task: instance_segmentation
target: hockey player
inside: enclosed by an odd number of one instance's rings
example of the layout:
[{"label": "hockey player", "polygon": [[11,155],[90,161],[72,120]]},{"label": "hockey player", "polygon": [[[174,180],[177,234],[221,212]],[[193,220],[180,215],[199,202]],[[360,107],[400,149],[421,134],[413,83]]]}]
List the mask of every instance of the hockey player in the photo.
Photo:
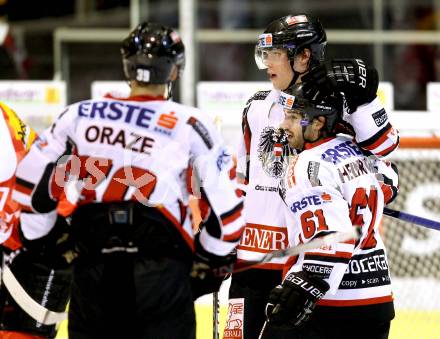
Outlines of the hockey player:
[{"label": "hockey player", "polygon": [[[0,240],[2,253],[14,251],[22,247],[18,232],[18,226],[20,211],[19,204],[12,200],[12,194],[16,183],[16,179],[15,175],[18,163],[20,162],[30,147],[35,138],[35,133],[30,127],[26,126],[11,108],[0,102],[0,144],[2,148],[0,156]],[[0,334],[0,338],[39,338],[31,335],[16,332],[4,325],[2,320]],[[4,305],[0,305],[2,319],[4,316]],[[2,300],[5,296],[6,291],[2,285]]]},{"label": "hockey player", "polygon": [[302,85],[295,85],[290,96],[284,97],[291,103],[285,111],[285,117],[281,126],[286,132],[289,145],[301,153],[290,162],[285,178],[281,182],[281,194],[285,203],[285,209],[290,245],[305,243],[320,236],[334,232],[344,232],[356,226],[360,231],[360,239],[320,248],[300,254],[284,279],[283,283],[271,291],[267,306],[268,328],[276,326],[294,326],[291,338],[355,338],[382,339],[387,338],[394,311],[386,251],[378,229],[384,205],[384,197],[375,167],[376,157],[366,155],[349,136],[337,136],[332,132],[339,113],[338,103],[332,96],[323,101],[308,101],[303,98]]},{"label": "hockey player", "polygon": [[[243,204],[228,173],[233,164],[232,159],[213,123],[207,115],[194,108],[181,105],[168,99],[172,84],[184,69],[184,46],[177,32],[160,24],[144,23],[134,29],[124,41],[121,49],[124,72],[131,88],[130,97],[122,99],[109,96],[102,99],[84,101],[68,106],[55,123],[41,135],[39,144],[34,145],[19,167],[18,176],[31,192],[30,205],[38,214],[54,213],[60,189],[67,202],[62,210],[72,210],[71,219],[72,236],[79,254],[73,265],[74,274],[69,313],[69,338],[195,338],[195,319],[189,275],[194,251],[198,262],[211,267],[225,264],[238,243],[244,224],[241,212]],[[188,205],[187,183],[192,179],[187,173],[190,164],[197,179],[199,192],[210,209],[201,230],[194,239]]]},{"label": "hockey player", "polygon": [[17,226],[19,215],[19,205],[11,199],[16,180],[15,174],[18,164],[22,159],[30,147],[35,138],[35,132],[23,123],[13,110],[3,103],[0,103],[0,126],[1,130],[0,137],[0,144],[2,148],[2,152],[0,152],[0,162],[2,165],[0,167],[0,242],[4,246],[14,250],[21,246],[16,233],[17,228],[13,226]]},{"label": "hockey player", "polygon": [[[28,247],[23,247],[22,238],[19,234],[19,225],[22,216],[28,212],[13,199],[13,191],[19,186],[19,182],[16,178],[16,170],[18,165],[28,151],[36,136],[35,132],[21,120],[11,108],[0,102],[0,143],[2,147],[0,173],[0,238],[2,254],[2,264],[9,263],[11,258],[14,258],[13,263],[2,267],[4,273],[7,269],[10,274],[3,273],[0,292],[0,338],[5,339],[11,338],[18,339],[47,338],[54,338],[56,334],[56,328],[54,324],[49,325],[37,322],[23,310],[21,305],[15,300],[22,299],[22,292],[17,289],[15,285],[10,285],[11,277],[16,278],[28,295],[38,304],[45,294],[45,300],[40,309],[45,311],[45,307],[53,308],[57,306],[59,311],[64,311],[67,303],[70,274],[64,274],[58,266],[56,270],[53,264],[58,258],[55,251],[48,251],[49,247],[55,248],[58,238],[44,245],[45,251],[41,251],[42,247],[34,243]],[[60,230],[60,227],[53,228],[57,234]],[[44,220],[52,225],[52,220]],[[49,236],[54,237],[54,231]],[[51,312],[47,309],[46,315]],[[46,235],[45,240],[50,239]],[[50,258],[49,262],[44,258]],[[63,279],[67,276],[67,280]]]},{"label": "hockey player", "polygon": [[[350,126],[355,132],[356,142],[366,151],[379,156],[385,156],[398,146],[398,133],[391,125],[386,113],[376,96],[378,81],[376,70],[365,66],[362,60],[335,60],[331,63],[323,63],[326,44],[326,34],[319,20],[306,14],[283,16],[270,24],[259,38],[255,53],[256,65],[261,69],[265,69],[274,88],[270,91],[257,92],[248,102],[243,112],[242,127],[243,134],[238,150],[237,176],[246,186],[245,208],[246,226],[237,251],[238,260],[252,261],[256,260],[269,251],[286,247],[288,243],[287,231],[281,214],[282,202],[277,193],[278,180],[285,175],[289,158],[295,153],[288,147],[279,142],[280,135],[276,131],[283,118],[283,108],[278,103],[280,91],[309,77],[305,84],[308,95],[314,95],[318,92],[343,92],[346,102],[344,113],[338,120],[339,125]],[[233,275],[229,295],[229,312],[228,319],[236,320],[241,326],[238,330],[226,327],[225,338],[257,338],[264,323],[264,308],[269,291],[281,281],[282,271],[285,261],[278,260],[255,269]],[[339,76],[341,67],[349,73],[347,78]],[[276,332],[271,335],[280,338],[289,335]],[[395,196],[397,189],[389,187],[390,194]],[[332,81],[335,77],[338,72],[338,81]]]}]

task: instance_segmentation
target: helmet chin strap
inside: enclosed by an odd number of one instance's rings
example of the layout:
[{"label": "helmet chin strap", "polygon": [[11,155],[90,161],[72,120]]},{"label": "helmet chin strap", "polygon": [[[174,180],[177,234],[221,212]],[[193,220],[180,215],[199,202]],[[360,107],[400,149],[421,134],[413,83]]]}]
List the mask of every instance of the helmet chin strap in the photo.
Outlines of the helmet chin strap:
[{"label": "helmet chin strap", "polygon": [[287,87],[286,89],[289,88],[296,83],[296,82],[300,76],[308,72],[308,68],[307,70],[303,72],[299,72],[294,69],[294,62],[293,60],[290,62],[293,73],[293,76],[291,81]]},{"label": "helmet chin strap", "polygon": [[173,94],[172,88],[173,86],[172,81],[170,81],[167,83],[165,95],[164,96],[166,100],[171,99]]},{"label": "helmet chin strap", "polygon": [[290,62],[291,68],[293,72],[293,77],[286,89],[289,88],[296,83],[296,82],[300,76],[308,72],[311,66],[311,57],[308,62],[307,68],[305,71],[301,72],[296,71],[294,67],[294,57]]}]

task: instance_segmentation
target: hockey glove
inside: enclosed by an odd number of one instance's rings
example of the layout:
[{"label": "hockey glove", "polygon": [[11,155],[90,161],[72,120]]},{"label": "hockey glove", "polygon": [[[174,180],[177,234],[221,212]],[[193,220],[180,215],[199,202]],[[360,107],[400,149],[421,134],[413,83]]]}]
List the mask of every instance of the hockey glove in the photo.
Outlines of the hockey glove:
[{"label": "hockey glove", "polygon": [[219,268],[230,267],[231,269],[236,261],[236,251],[225,256],[218,256],[208,252],[201,245],[199,238],[200,233],[195,235],[195,252],[193,260],[193,264],[191,274],[191,282],[194,300],[205,294],[216,292],[220,289],[221,284],[225,278],[226,271],[219,272]]},{"label": "hockey glove", "polygon": [[278,327],[291,327],[300,326],[308,320],[314,308],[317,301],[324,296],[329,287],[328,283],[321,279],[310,276],[305,272],[301,271],[288,274],[281,285],[279,285],[272,290],[269,295],[269,299],[266,305],[266,313],[267,321]]},{"label": "hockey glove", "polygon": [[66,269],[70,267],[73,261],[78,255],[70,235],[70,227],[67,223],[65,217],[58,216],[55,224],[48,234],[40,238],[30,240],[25,237],[20,230],[20,237],[25,248],[47,266],[56,269]]},{"label": "hockey glove", "polygon": [[44,325],[38,322],[28,314],[25,310],[33,309],[34,313],[39,313],[41,318],[42,313],[46,315],[44,308],[51,311],[58,312],[64,312],[68,302],[72,277],[72,271],[70,268],[58,269],[48,266],[40,260],[40,256],[29,250],[25,249],[20,249],[7,256],[5,261],[10,270],[18,283],[35,302],[40,304],[39,308],[35,309],[34,303],[28,301],[16,286],[11,279],[9,274],[3,277],[1,292],[5,302],[5,306],[1,315],[1,329],[14,331],[18,329],[26,333],[31,333],[40,338],[54,338],[56,334],[56,325]]},{"label": "hockey glove", "polygon": [[315,67],[302,77],[304,85],[303,89],[307,99],[316,99],[316,96],[325,96],[339,92],[343,93],[350,113],[354,112],[358,106],[371,102],[376,96],[379,82],[378,73],[375,68],[367,67],[362,59],[334,59]]}]

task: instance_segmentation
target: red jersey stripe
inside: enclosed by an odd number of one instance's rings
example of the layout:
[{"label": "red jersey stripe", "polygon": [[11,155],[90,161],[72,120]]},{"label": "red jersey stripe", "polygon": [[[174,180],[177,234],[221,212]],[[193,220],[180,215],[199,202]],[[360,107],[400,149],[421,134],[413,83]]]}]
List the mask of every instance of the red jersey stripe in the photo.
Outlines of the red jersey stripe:
[{"label": "red jersey stripe", "polygon": [[224,226],[233,222],[238,219],[241,215],[241,212],[243,208],[240,208],[232,214],[224,218],[222,218],[222,222],[223,226]]},{"label": "red jersey stripe", "polygon": [[313,255],[325,257],[334,257],[345,258],[350,259],[352,256],[352,252],[346,252],[338,251],[334,253],[310,252],[306,252],[306,255]]},{"label": "red jersey stripe", "polygon": [[371,151],[372,150],[378,147],[385,142],[385,141],[388,137],[388,135],[392,129],[391,125],[390,128],[386,130],[386,132],[382,134],[383,135],[376,140],[376,141],[369,145],[362,146],[362,148],[364,148]]},{"label": "red jersey stripe", "polygon": [[237,241],[239,240],[244,229],[245,228],[241,228],[235,232],[231,234],[225,235],[223,238],[223,240],[228,241]]},{"label": "red jersey stripe", "polygon": [[385,156],[390,153],[396,148],[397,148],[397,147],[399,143],[396,143],[382,151],[378,152],[377,155],[384,156]]},{"label": "red jersey stripe", "polygon": [[28,187],[22,185],[17,182],[16,181],[15,190],[26,195],[31,195],[32,191],[33,190]]}]

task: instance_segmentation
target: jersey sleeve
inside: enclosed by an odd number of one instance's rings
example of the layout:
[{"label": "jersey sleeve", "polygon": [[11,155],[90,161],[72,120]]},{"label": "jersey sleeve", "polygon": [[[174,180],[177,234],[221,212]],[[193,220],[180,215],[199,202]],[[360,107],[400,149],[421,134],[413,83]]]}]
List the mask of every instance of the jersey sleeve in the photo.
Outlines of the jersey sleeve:
[{"label": "jersey sleeve", "polygon": [[[19,241],[16,235],[16,229],[20,212],[20,207],[18,203],[13,200],[13,192],[16,182],[16,171],[18,164],[28,150],[35,138],[35,132],[21,120],[11,108],[0,102],[0,144],[2,148],[0,156],[0,243],[14,250]],[[13,232],[14,237],[10,237]]]},{"label": "jersey sleeve", "polygon": [[249,100],[246,106],[243,111],[242,120],[241,132],[238,146],[237,151],[237,175],[239,179],[242,184],[247,184],[249,177],[249,168],[251,140],[251,131],[248,119],[248,113],[251,103]]},{"label": "jersey sleeve", "polygon": [[20,163],[17,170],[17,182],[14,194],[14,199],[18,201],[21,205],[28,207],[31,211],[38,213],[47,213],[56,209],[57,201],[57,197],[51,194],[50,184],[53,171],[57,162],[64,155],[69,153],[71,144],[70,131],[75,125],[69,110],[65,110],[49,128],[42,132],[31,147],[29,152],[26,156]]},{"label": "jersey sleeve", "polygon": [[244,220],[242,215],[243,203],[237,191],[236,181],[229,176],[234,165],[231,152],[226,147],[220,135],[215,126],[210,120],[193,116],[188,119],[188,124],[192,125],[192,130],[190,136],[190,143],[193,160],[193,175],[196,175],[199,186],[194,193],[209,205],[209,213],[205,218],[200,237],[201,243],[205,250],[216,255],[227,255],[237,246],[244,227]]},{"label": "jersey sleeve", "polygon": [[[335,184],[335,174],[321,162],[317,168],[318,162],[310,161],[306,164],[298,164],[297,168],[289,172],[290,182],[287,177],[286,206],[286,218],[289,229],[289,239],[296,239],[296,243],[306,243],[321,236],[334,232],[347,232],[353,227],[349,216],[349,207],[347,202],[343,197],[339,189]],[[354,240],[337,243],[330,246],[308,251],[300,255],[301,266],[296,265],[291,268],[292,272],[300,267],[304,271],[309,272],[325,280],[330,286],[329,293],[336,293],[345,271],[354,251]],[[309,175],[314,172],[313,178]],[[303,184],[296,182],[302,180]],[[304,180],[299,178],[308,178]]]},{"label": "jersey sleeve", "polygon": [[2,149],[0,153],[0,163],[2,164],[0,167],[0,243],[2,243],[7,239],[8,239],[12,231],[12,225],[15,218],[16,204],[15,205],[11,198],[15,180],[15,172],[17,164],[17,157],[9,134],[3,119],[0,123],[3,126],[0,126],[0,142]]},{"label": "jersey sleeve", "polygon": [[344,112],[343,120],[349,123],[354,128],[356,142],[363,150],[380,158],[386,157],[394,151],[399,146],[399,133],[392,125],[384,108],[377,97],[372,102],[359,106],[356,111],[350,114]]}]

